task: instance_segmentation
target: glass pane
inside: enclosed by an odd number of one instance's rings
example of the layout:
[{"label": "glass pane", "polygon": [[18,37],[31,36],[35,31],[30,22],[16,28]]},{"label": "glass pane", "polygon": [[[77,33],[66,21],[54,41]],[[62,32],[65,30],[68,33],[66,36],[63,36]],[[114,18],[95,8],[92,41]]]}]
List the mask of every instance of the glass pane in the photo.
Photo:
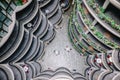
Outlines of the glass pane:
[{"label": "glass pane", "polygon": [[10,3],[11,0],[6,0],[7,3]]},{"label": "glass pane", "polygon": [[10,19],[7,18],[4,22],[4,24],[6,24],[8,26],[12,23]]},{"label": "glass pane", "polygon": [[7,31],[8,33],[8,27],[4,25],[3,26],[3,30]]},{"label": "glass pane", "polygon": [[5,15],[6,15],[6,11],[2,9],[1,12]]},{"label": "glass pane", "polygon": [[10,6],[7,10],[7,12],[11,15],[13,12],[12,8]]},{"label": "glass pane", "polygon": [[5,10],[5,7],[1,1],[0,2],[0,7],[4,8]]},{"label": "glass pane", "polygon": [[3,37],[8,33],[2,30],[1,32],[0,30],[0,35]]},{"label": "glass pane", "polygon": [[2,1],[1,2],[3,6],[1,6],[5,9],[7,9],[8,5],[4,0]]},{"label": "glass pane", "polygon": [[0,22],[0,30],[2,27],[2,22]]},{"label": "glass pane", "polygon": [[3,21],[6,17],[4,14],[0,13],[0,21]]},{"label": "glass pane", "polygon": [[16,7],[16,5],[12,2],[10,5],[10,7],[14,10]]}]

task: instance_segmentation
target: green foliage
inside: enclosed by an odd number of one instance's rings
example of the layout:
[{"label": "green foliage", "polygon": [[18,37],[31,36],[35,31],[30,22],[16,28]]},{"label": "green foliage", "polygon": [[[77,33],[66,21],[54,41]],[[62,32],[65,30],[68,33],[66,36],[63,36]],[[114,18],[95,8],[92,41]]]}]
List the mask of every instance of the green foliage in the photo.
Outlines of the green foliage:
[{"label": "green foliage", "polygon": [[15,0],[16,5],[18,6],[23,5],[23,4],[22,0]]},{"label": "green foliage", "polygon": [[120,27],[120,25],[116,24],[116,22],[108,15],[107,15],[103,12],[106,10],[102,7],[97,6],[96,7],[97,3],[96,4],[94,0],[89,0],[87,1],[90,6],[94,9],[96,9],[94,10],[98,12],[96,12],[99,18],[103,20],[107,23],[111,25],[110,26],[120,32],[120,28],[117,27]]}]

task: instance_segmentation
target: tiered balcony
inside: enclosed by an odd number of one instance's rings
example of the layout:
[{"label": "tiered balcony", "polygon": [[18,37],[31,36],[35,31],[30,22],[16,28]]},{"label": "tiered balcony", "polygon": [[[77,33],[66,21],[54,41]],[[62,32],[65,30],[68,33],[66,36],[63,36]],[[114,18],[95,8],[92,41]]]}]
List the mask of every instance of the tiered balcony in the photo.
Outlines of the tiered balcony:
[{"label": "tiered balcony", "polygon": [[[109,51],[106,53],[102,53],[94,55],[90,55],[87,57],[86,58],[87,63],[90,67],[91,68],[87,69],[85,75],[86,73],[85,77],[90,79],[91,77],[91,80],[114,80],[119,78],[119,68],[120,70],[119,64],[120,66],[118,58],[119,50],[111,50],[113,51]],[[91,70],[95,69],[96,71],[96,69],[98,70],[93,73],[90,69],[93,69]],[[86,74],[89,73],[88,69],[89,70],[92,72],[88,75]],[[94,57],[93,59],[91,58]],[[92,75],[94,76],[91,76]]]},{"label": "tiered balcony", "polygon": [[52,17],[48,18],[49,20],[53,25],[58,24],[62,21],[62,13],[61,9],[58,9],[54,14]]},{"label": "tiered balcony", "polygon": [[38,50],[40,45],[41,45],[39,41],[35,36],[32,41],[32,43],[29,49],[26,54],[25,54],[23,58],[20,59],[20,62],[23,61],[29,60],[32,56],[33,57]]},{"label": "tiered balcony", "polygon": [[[0,62],[4,61],[6,59],[11,56],[18,47],[19,46],[23,36],[24,31],[23,27],[19,27],[17,24],[16,27],[14,29],[12,34],[11,35],[11,36],[5,44],[0,48],[1,50],[0,51],[1,55]],[[13,37],[14,37],[14,38],[13,39]],[[7,47],[6,48],[6,46],[7,46]]]},{"label": "tiered balcony", "polygon": [[48,19],[41,11],[38,6],[38,2],[35,0],[31,0],[33,1],[30,1],[21,7],[22,6],[19,6],[16,14],[18,22],[16,22],[16,24],[12,34],[11,35],[11,36],[5,44],[5,45],[2,46],[0,52],[0,62],[4,63],[13,62],[19,62],[24,61],[37,60],[41,57],[44,52],[44,44],[51,41],[54,38],[55,34],[54,28],[53,25],[49,25],[52,23],[48,23]]},{"label": "tiered balcony", "polygon": [[51,1],[45,6],[40,9],[46,14],[48,18],[52,16],[54,12],[55,14],[56,10],[57,6],[58,8],[58,0],[55,0]]},{"label": "tiered balcony", "polygon": [[5,80],[10,80],[8,79],[14,80],[14,74],[8,65],[3,64],[1,65],[0,63],[0,79]]},{"label": "tiered balcony", "polygon": [[33,34],[36,36],[40,37],[40,38],[44,36],[46,33],[48,29],[49,23],[48,25],[48,21],[45,15],[43,13],[42,15],[42,20],[38,28],[37,29]]},{"label": "tiered balcony", "polygon": [[[85,28],[81,28],[85,25],[81,22],[83,21],[80,21],[80,16],[78,13],[78,19],[77,21],[77,16],[75,16],[75,13],[77,12],[73,12],[71,19],[73,18],[74,19],[69,21],[72,21],[68,24],[70,25],[68,26],[71,27],[71,30],[73,26],[73,30],[68,32],[71,32],[69,33],[73,32],[75,33],[71,34],[72,35],[74,34],[75,39],[73,40],[75,41],[79,43],[80,43],[81,47],[85,47],[82,49],[86,49],[87,51],[87,54],[93,54],[94,52],[92,51],[98,52],[101,50],[97,50],[97,49],[94,42],[93,42],[88,38],[86,33],[83,32],[83,29]],[[85,50],[82,50],[82,52],[83,54]],[[73,25],[71,24],[70,24],[71,22],[72,23],[73,21]],[[79,21],[80,24],[78,24]],[[90,41],[91,43],[92,44],[89,43]],[[94,47],[91,46],[94,45]],[[98,49],[100,49],[99,46]],[[86,32],[87,32],[87,31],[86,30]],[[79,48],[78,47],[78,49],[79,49]],[[89,50],[87,50],[87,49],[88,49]],[[71,36],[71,37],[72,37],[72,36]]]},{"label": "tiered balcony", "polygon": [[63,79],[77,80],[86,80],[86,78],[82,75],[79,73],[72,73],[67,69],[62,67],[62,68],[57,69],[56,71],[48,70],[45,71],[41,73],[35,78],[32,79],[35,80],[41,80],[39,79],[44,80],[50,80]]},{"label": "tiered balcony", "polygon": [[48,43],[52,41],[54,39],[55,35],[55,31],[53,25],[49,23],[49,27],[47,32],[46,35],[41,38],[41,40]]},{"label": "tiered balcony", "polygon": [[9,64],[0,64],[0,79],[5,80],[15,80],[13,79],[22,80],[29,80],[34,77],[36,77],[39,73],[40,75],[41,70],[41,66],[40,63],[36,62],[32,61],[34,62],[26,62],[11,64],[13,63]]},{"label": "tiered balcony", "polygon": [[[75,3],[74,9],[73,10],[71,18],[69,25],[71,27],[71,31],[69,27],[69,31],[71,37],[69,38],[74,39],[72,42],[74,44],[79,43],[83,44],[82,45],[79,49],[76,44],[77,52],[89,55],[90,54],[94,54],[102,52],[104,53],[108,51],[113,49],[117,49],[120,48],[120,44],[119,37],[120,39],[119,28],[119,21],[116,14],[116,16],[114,16],[114,12],[109,10],[109,9],[105,9],[107,8],[109,3],[103,1],[100,3],[99,1],[95,0],[85,0],[81,1],[77,0]],[[107,16],[111,14],[113,14],[113,16]],[[114,8],[116,7],[111,6]],[[75,19],[78,18],[78,20]],[[72,24],[70,24],[70,23],[74,23]],[[77,17],[76,15],[77,12]],[[104,11],[106,10],[106,12]],[[116,20],[113,20],[114,19]],[[72,35],[74,36],[71,36]]]},{"label": "tiered balcony", "polygon": [[70,7],[70,0],[61,0],[60,2],[62,10],[65,11],[69,9]]},{"label": "tiered balcony", "polygon": [[104,72],[104,70],[96,70],[98,71],[94,72],[93,77],[92,76],[91,80],[100,80],[98,79],[100,74]]},{"label": "tiered balcony", "polygon": [[51,0],[50,2],[45,5],[41,7],[41,11],[42,10],[45,15],[46,13],[47,18],[49,19],[51,23],[55,25],[55,24],[59,24],[61,22],[62,18],[62,13],[61,8],[59,4],[59,0]]},{"label": "tiered balcony", "polygon": [[37,61],[38,60],[43,56],[44,52],[45,45],[42,41],[41,44],[37,52],[35,53],[36,55],[31,58],[30,57],[31,61],[33,60]]},{"label": "tiered balcony", "polygon": [[38,0],[40,8],[41,7],[43,7],[48,4],[51,0]]},{"label": "tiered balcony", "polygon": [[112,4],[119,9],[120,9],[120,1],[118,0],[109,0],[111,4]]},{"label": "tiered balcony", "polygon": [[[103,27],[116,36],[115,36],[119,38],[120,37],[120,34],[119,34],[119,29],[116,28],[119,27],[119,25],[115,23],[115,21],[112,21],[112,19],[109,16],[107,16],[103,13],[105,11],[104,8],[98,6],[96,6],[93,8],[93,5],[99,5],[99,4],[95,3],[95,1],[93,1],[93,2],[91,1],[91,3],[89,2],[89,0],[85,0],[83,2],[85,6],[88,10],[90,13],[95,18],[95,20],[102,25],[102,27]],[[115,26],[112,25],[113,23],[115,23]],[[117,29],[117,31],[114,30],[113,28]],[[98,9],[98,11],[95,10]],[[93,4],[92,6],[91,4]],[[93,9],[95,9],[94,11]],[[104,21],[104,20],[106,20]],[[109,21],[109,20],[111,20]],[[111,24],[109,25],[109,24]],[[107,18],[108,18],[108,19]],[[112,22],[111,22],[112,21]]]}]

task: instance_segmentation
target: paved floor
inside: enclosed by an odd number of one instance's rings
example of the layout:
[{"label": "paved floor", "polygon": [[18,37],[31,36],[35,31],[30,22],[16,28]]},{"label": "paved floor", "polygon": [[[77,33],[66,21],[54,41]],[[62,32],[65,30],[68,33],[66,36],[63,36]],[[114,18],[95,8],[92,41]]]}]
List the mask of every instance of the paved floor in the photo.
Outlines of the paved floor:
[{"label": "paved floor", "polygon": [[[80,56],[78,52],[76,52],[69,41],[68,35],[67,32],[67,28],[68,16],[66,15],[65,14],[61,25],[57,27],[56,32],[56,36],[54,40],[46,47],[45,54],[41,60],[40,61],[41,64],[43,69],[41,70],[46,70],[50,69],[54,70],[60,67],[64,67],[67,68],[73,72],[75,71],[81,73],[82,75],[87,66],[84,63],[84,57]],[[59,28],[62,27],[61,29]]]}]

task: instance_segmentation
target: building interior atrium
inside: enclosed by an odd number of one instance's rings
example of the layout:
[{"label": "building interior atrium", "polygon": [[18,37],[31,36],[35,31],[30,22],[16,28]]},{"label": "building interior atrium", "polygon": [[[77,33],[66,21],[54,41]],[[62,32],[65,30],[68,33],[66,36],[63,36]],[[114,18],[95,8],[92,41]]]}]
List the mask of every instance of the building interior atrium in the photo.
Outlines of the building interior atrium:
[{"label": "building interior atrium", "polygon": [[120,80],[120,0],[0,0],[0,80]]}]

